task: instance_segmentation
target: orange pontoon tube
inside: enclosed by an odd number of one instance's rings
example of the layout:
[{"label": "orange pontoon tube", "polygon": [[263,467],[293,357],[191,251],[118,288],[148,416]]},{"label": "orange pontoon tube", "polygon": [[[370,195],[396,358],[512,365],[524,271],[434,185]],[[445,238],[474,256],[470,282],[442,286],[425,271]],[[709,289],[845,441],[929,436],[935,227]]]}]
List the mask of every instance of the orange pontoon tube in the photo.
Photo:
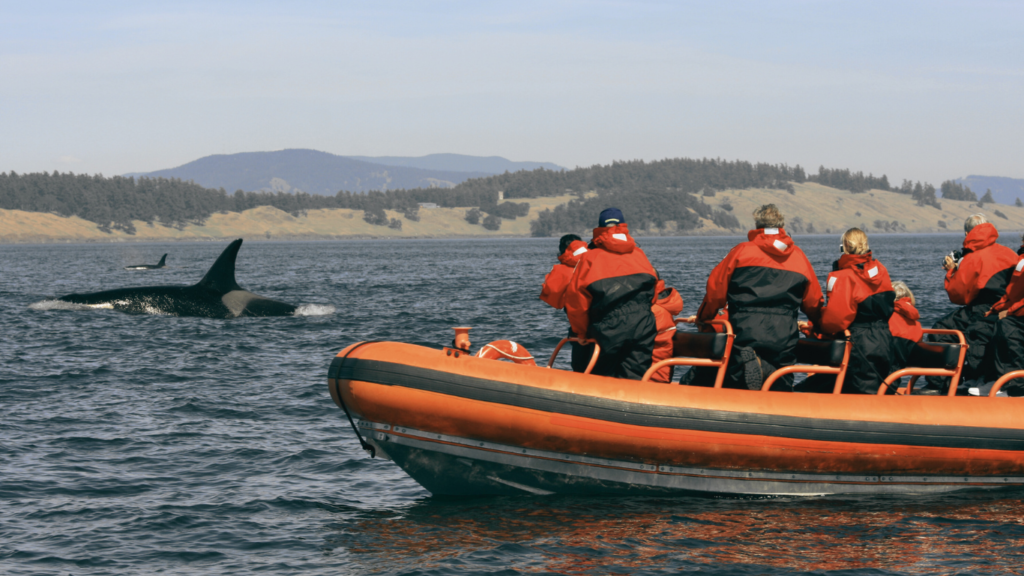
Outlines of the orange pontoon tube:
[{"label": "orange pontoon tube", "polygon": [[[1014,398],[939,396],[787,393],[685,386],[613,378],[478,357],[459,349],[435,349],[395,342],[369,342],[348,346],[333,360],[327,377],[331,397],[347,414],[362,444],[372,454],[392,460],[429,491],[438,495],[524,494],[671,493],[761,495],[811,495],[841,493],[917,493],[1024,485],[1024,402]],[[799,368],[805,371],[841,368],[850,353],[845,342],[839,341],[825,354],[829,361]],[[726,350],[704,347],[712,362],[722,362]],[[678,365],[708,365],[690,357]],[[1022,372],[1008,374],[1004,379],[1024,377]],[[722,324],[728,345],[731,330]]]}]

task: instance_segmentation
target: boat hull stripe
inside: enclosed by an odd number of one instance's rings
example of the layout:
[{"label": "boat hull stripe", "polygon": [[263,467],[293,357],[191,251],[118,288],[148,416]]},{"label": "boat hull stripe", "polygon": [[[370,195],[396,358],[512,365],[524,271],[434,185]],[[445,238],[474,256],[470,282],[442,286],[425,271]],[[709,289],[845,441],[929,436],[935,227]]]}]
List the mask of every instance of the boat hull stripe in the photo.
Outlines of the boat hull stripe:
[{"label": "boat hull stripe", "polygon": [[336,360],[328,372],[336,378],[428,391],[466,399],[622,424],[658,428],[785,438],[829,442],[1019,451],[1024,449],[1024,430],[995,428],[894,423],[812,418],[645,404],[584,395],[461,375],[403,364],[350,357]]}]

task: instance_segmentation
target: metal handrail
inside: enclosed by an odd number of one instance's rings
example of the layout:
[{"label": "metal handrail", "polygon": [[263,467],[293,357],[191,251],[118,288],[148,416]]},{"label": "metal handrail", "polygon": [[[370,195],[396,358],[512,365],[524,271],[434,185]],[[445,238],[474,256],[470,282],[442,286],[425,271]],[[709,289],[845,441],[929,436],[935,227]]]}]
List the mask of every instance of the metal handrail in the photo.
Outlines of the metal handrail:
[{"label": "metal handrail", "polygon": [[955,370],[947,369],[906,367],[891,373],[881,384],[877,395],[884,395],[891,386],[905,376],[912,376],[903,395],[911,395],[915,382],[922,376],[930,376],[951,377],[948,396],[954,396],[962,374],[963,365],[966,353],[969,346],[962,332],[958,330],[942,329],[923,329],[923,334],[944,335],[949,335],[958,337],[960,349],[957,367]]},{"label": "metal handrail", "polygon": [[761,391],[766,392],[770,390],[771,386],[781,377],[789,374],[798,373],[805,373],[809,375],[822,374],[833,374],[837,376],[833,394],[840,394],[842,389],[846,374],[852,347],[851,336],[849,330],[844,330],[844,334],[846,342],[844,353],[840,366],[808,365],[795,365],[783,367],[776,370],[769,376],[762,386]]},{"label": "metal handrail", "polygon": [[1004,384],[1012,380],[1020,378],[1024,378],[1024,370],[1016,370],[1003,375],[996,381],[989,393],[989,397],[995,397]]},{"label": "metal handrail", "polygon": [[583,373],[586,374],[590,374],[596,363],[600,353],[600,346],[594,339],[589,339],[569,338],[567,337],[562,339],[556,347],[549,360],[547,367],[551,368],[553,365],[557,356],[567,342],[575,341],[583,345],[588,345],[593,344],[594,348],[594,351],[587,367]]},{"label": "metal handrail", "polygon": [[663,367],[670,366],[687,366],[718,367],[714,388],[722,388],[725,374],[731,353],[732,346],[735,336],[732,329],[731,323],[726,320],[718,319],[700,323],[695,316],[683,318],[674,318],[674,323],[704,324],[721,326],[726,334],[727,341],[724,353],[721,359],[715,360],[697,358],[675,357],[663,360],[653,364],[645,373],[641,381],[649,381],[650,377]]}]

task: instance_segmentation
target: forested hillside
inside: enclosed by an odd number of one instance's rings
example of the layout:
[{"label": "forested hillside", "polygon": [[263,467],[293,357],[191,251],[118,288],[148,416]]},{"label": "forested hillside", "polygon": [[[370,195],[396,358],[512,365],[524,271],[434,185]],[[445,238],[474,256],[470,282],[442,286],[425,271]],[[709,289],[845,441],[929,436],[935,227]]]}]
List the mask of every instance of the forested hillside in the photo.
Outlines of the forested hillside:
[{"label": "forested hillside", "polygon": [[[858,194],[873,189],[908,194],[920,205],[939,207],[934,186],[906,182],[899,188],[890,188],[886,176],[876,177],[846,170],[820,168],[817,175],[807,175],[801,167],[709,159],[674,159],[651,162],[635,161],[564,171],[539,169],[468,180],[452,188],[420,188],[363,194],[341,191],[330,197],[303,193],[226,191],[206,188],[179,179],[112,177],[48,173],[28,174],[0,173],[0,208],[76,216],[98,224],[102,230],[120,230],[133,235],[136,221],[176,227],[203,223],[210,215],[220,212],[237,212],[268,205],[295,215],[312,209],[343,208],[363,211],[363,219],[373,225],[401,228],[402,219],[385,215],[385,210],[398,211],[405,220],[418,221],[420,203],[433,203],[445,208],[474,207],[480,211],[466,216],[493,231],[503,220],[524,216],[529,209],[529,199],[575,194],[578,200],[541,213],[532,230],[535,236],[548,236],[592,227],[594,215],[609,204],[626,210],[632,227],[662,229],[672,222],[673,232],[685,232],[701,226],[701,217],[727,229],[739,228],[739,222],[726,210],[706,202],[718,191],[761,188],[793,191],[793,183],[814,182]],[[942,188],[963,197],[970,191],[957,185]],[[506,201],[499,203],[499,191]]]}]

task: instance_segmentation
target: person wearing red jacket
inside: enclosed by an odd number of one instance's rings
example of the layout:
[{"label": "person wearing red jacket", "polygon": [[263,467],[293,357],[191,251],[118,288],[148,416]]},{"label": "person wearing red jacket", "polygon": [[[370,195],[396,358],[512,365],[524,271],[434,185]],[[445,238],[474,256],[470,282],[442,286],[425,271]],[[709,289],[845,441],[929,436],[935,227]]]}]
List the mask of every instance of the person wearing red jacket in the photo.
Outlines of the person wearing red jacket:
[{"label": "person wearing red jacket", "polygon": [[[1010,278],[1019,259],[1012,249],[997,243],[999,231],[981,214],[974,214],[966,219],[962,259],[956,260],[950,255],[944,259],[943,266],[946,270],[945,288],[951,302],[961,306],[935,323],[934,328],[959,330],[963,332],[969,346],[964,363],[963,380],[982,378],[986,371],[983,365],[987,345],[995,330],[996,316],[985,316],[991,306],[1005,295]],[[928,387],[941,390],[945,389],[949,382],[948,378],[928,377]],[[954,337],[932,335],[929,339],[940,342],[956,342]]]},{"label": "person wearing red jacket", "polygon": [[[985,359],[986,380],[994,381],[1004,374],[1012,371],[1024,369],[1024,237],[1022,237],[1022,246],[1017,252],[1020,257],[1014,269],[1005,295],[992,306],[987,315],[997,317],[995,330],[989,346],[989,352]],[[1011,396],[1024,396],[1024,385],[1018,379],[1007,383],[1003,389]]]},{"label": "person wearing red jacket", "polygon": [[910,354],[923,337],[923,329],[919,321],[920,315],[916,307],[916,299],[906,283],[900,281],[891,283],[895,293],[894,312],[889,320],[890,331],[893,337],[894,353],[894,363],[892,371],[907,367]]},{"label": "person wearing red jacket", "polygon": [[[851,228],[843,236],[841,242],[842,257],[835,262],[827,280],[827,304],[822,308],[819,328],[821,334],[841,339],[844,330],[850,330],[852,349],[841,393],[876,394],[883,381],[891,372],[894,364],[893,337],[888,324],[894,311],[895,292],[886,268],[872,256],[866,233],[857,228]],[[808,378],[798,387],[801,391],[816,392],[832,392],[836,376],[820,374]]]},{"label": "person wearing red jacket", "polygon": [[564,292],[569,283],[576,265],[582,255],[588,251],[586,245],[578,235],[572,234],[566,234],[560,239],[558,261],[545,277],[539,298],[543,301],[557,310],[564,309]]},{"label": "person wearing red jacket", "polygon": [[[588,251],[587,245],[578,235],[568,234],[560,237],[558,262],[546,276],[542,288],[540,299],[557,310],[564,310],[564,295],[572,276],[574,270],[581,256]],[[592,347],[585,347],[574,340],[569,342],[571,347],[571,365],[573,370],[579,372],[584,371],[592,355]],[[575,335],[570,327],[568,335],[571,339]]]},{"label": "person wearing red jacket", "polygon": [[[697,320],[705,322],[715,319],[722,308],[728,306],[728,317],[736,335],[723,387],[760,389],[763,381],[777,368],[796,363],[795,348],[799,337],[798,312],[803,311],[814,325],[818,323],[823,299],[820,285],[812,266],[806,256],[784,229],[785,217],[773,203],[762,206],[753,213],[756,229],[748,232],[748,241],[739,244],[712,270],[706,285],[706,294],[698,310]],[[714,369],[690,369],[681,383],[706,386],[714,385]],[[772,390],[792,390],[792,375],[779,380]]]},{"label": "person wearing red jacket", "polygon": [[657,274],[645,255],[630,235],[623,214],[616,208],[608,208],[600,214],[598,226],[593,232],[592,248],[581,256],[565,293],[564,304],[573,331],[579,338],[593,338],[602,350],[592,373],[639,380],[651,365],[655,338],[657,332],[656,323],[651,307],[655,299]]},{"label": "person wearing red jacket", "polygon": [[[658,362],[672,357],[674,350],[673,337],[676,331],[675,317],[682,312],[684,303],[682,298],[674,288],[666,286],[663,280],[659,279],[656,286],[656,300],[651,309],[655,317],[657,333],[651,362]],[[671,382],[673,371],[672,365],[660,369],[652,375],[651,381],[666,383]]]}]

